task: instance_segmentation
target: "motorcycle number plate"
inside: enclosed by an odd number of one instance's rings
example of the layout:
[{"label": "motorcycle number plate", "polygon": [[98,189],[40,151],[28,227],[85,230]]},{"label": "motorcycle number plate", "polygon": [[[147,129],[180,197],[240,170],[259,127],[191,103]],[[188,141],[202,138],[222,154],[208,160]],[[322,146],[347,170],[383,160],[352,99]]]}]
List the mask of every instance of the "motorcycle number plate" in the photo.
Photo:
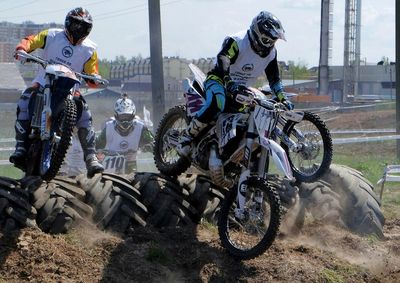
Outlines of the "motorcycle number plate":
[{"label": "motorcycle number plate", "polygon": [[258,106],[257,105],[254,111],[254,118],[256,127],[258,132],[261,136],[268,137],[272,133],[276,118],[276,114],[273,110],[269,110],[265,108]]}]

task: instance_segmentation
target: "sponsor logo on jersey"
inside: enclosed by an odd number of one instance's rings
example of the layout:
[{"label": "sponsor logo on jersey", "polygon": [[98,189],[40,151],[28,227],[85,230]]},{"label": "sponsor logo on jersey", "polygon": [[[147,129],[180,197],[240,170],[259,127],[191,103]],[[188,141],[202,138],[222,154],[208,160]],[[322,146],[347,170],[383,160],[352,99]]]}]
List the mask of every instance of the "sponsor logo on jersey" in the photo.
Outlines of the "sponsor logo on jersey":
[{"label": "sponsor logo on jersey", "polygon": [[128,149],[129,144],[128,143],[126,140],[124,140],[120,142],[120,147],[123,151],[124,150]]},{"label": "sponsor logo on jersey", "polygon": [[62,53],[64,57],[68,58],[72,57],[73,53],[73,49],[69,46],[65,46],[62,50]]},{"label": "sponsor logo on jersey", "polygon": [[246,72],[250,72],[254,70],[254,65],[252,64],[246,64],[242,67],[242,71]]}]

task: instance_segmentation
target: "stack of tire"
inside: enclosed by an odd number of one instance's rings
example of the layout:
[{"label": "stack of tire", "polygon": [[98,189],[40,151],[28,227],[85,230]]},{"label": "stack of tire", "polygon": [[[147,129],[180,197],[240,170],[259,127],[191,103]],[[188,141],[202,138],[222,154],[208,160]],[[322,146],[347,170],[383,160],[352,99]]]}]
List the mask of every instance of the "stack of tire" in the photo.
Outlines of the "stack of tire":
[{"label": "stack of tire", "polygon": [[202,217],[206,217],[209,221],[216,222],[216,212],[224,196],[221,192],[214,188],[211,183],[205,178],[188,175],[176,180],[156,173],[136,173],[123,177],[114,174],[104,173],[88,179],[83,176],[77,179],[77,185],[81,187],[86,194],[86,202],[94,209],[93,220],[100,228],[123,234],[136,227],[149,225],[159,228],[163,227],[192,226],[196,225]]},{"label": "stack of tire", "polygon": [[0,227],[1,231],[6,232],[10,232],[21,227],[33,227],[37,226],[36,221],[37,211],[34,206],[30,202],[30,195],[28,191],[22,187],[20,182],[16,180],[10,178],[4,177],[0,177]]},{"label": "stack of tire", "polygon": [[[30,226],[37,226],[45,232],[52,233],[66,233],[74,224],[84,221],[92,222],[102,229],[124,234],[135,228],[149,225],[155,227],[191,227],[197,224],[201,218],[216,225],[221,204],[227,192],[226,189],[214,185],[205,175],[187,174],[176,179],[155,173],[137,173],[123,177],[115,174],[103,173],[89,179],[82,175],[77,178],[58,177],[46,183],[39,178],[32,177],[19,180],[0,177],[0,227],[1,231]],[[294,226],[295,230],[301,229],[307,214],[322,222],[338,224],[358,234],[367,235],[373,234],[382,239],[384,218],[380,208],[380,203],[373,190],[372,184],[358,171],[345,166],[333,164],[328,172],[319,181],[312,183],[303,183],[292,186],[284,180],[274,177],[270,181],[280,194],[283,205],[290,211],[294,204],[298,204],[298,211],[295,216]]]}]

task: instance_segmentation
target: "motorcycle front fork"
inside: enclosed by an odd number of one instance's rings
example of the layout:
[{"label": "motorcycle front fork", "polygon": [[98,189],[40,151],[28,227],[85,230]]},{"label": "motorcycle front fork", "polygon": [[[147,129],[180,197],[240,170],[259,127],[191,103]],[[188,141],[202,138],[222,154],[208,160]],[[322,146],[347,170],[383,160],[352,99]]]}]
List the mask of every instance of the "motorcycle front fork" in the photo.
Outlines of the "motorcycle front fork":
[{"label": "motorcycle front fork", "polygon": [[[275,129],[275,133],[278,138],[292,151],[294,152],[298,152],[302,149],[302,145],[293,141],[293,140],[289,138],[289,136],[284,133],[280,128],[276,127]],[[295,129],[293,129],[293,133],[292,134],[298,139],[296,140],[300,140],[304,139],[304,137],[300,132]]]},{"label": "motorcycle front fork", "polygon": [[[261,152],[257,152],[257,151],[250,153],[250,156],[247,168],[243,167],[242,173],[241,173],[238,184],[237,197],[237,202],[238,206],[235,210],[235,216],[239,219],[243,219],[247,216],[245,212],[248,207],[246,207],[246,202],[247,192],[248,186],[247,181],[249,177],[255,175],[263,179],[265,178],[269,168],[269,156],[268,151],[265,147],[261,147]],[[257,189],[258,190],[254,191],[250,197],[252,199],[251,201],[255,206],[260,208],[263,200],[263,192]]]}]

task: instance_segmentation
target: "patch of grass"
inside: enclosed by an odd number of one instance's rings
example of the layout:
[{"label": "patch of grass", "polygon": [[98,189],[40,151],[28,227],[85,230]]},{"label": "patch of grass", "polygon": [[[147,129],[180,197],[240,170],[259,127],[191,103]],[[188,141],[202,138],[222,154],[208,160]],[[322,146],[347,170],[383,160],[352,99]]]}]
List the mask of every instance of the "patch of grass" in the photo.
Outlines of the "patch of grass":
[{"label": "patch of grass", "polygon": [[322,280],[323,282],[334,283],[343,283],[345,282],[343,277],[334,270],[330,269],[325,269],[321,271]]},{"label": "patch of grass", "polygon": [[146,259],[151,262],[157,262],[164,265],[168,262],[168,258],[166,253],[164,249],[163,249],[157,244],[153,242],[151,242],[149,246],[149,248],[147,252]]},{"label": "patch of grass", "polygon": [[207,230],[213,233],[218,233],[218,229],[217,226],[207,221],[208,220],[201,219],[200,225]]},{"label": "patch of grass", "polygon": [[24,173],[20,170],[16,168],[12,165],[1,165],[0,168],[0,176],[4,176],[12,178],[19,179],[23,177]]},{"label": "patch of grass", "polygon": [[373,245],[374,245],[380,242],[380,241],[376,235],[369,235],[368,234],[367,239],[368,244]]},{"label": "patch of grass", "polygon": [[383,192],[383,202],[387,204],[391,204],[395,206],[400,206],[400,195],[399,184],[391,183],[389,184],[385,184],[385,188]]},{"label": "patch of grass", "polygon": [[392,155],[389,157],[384,154],[378,155],[379,154],[363,155],[359,155],[355,156],[351,154],[341,153],[334,153],[333,159],[333,163],[345,165],[355,169],[363,173],[364,177],[370,181],[375,187],[377,182],[377,181],[382,178],[384,169],[387,164],[397,164],[398,162]]}]

